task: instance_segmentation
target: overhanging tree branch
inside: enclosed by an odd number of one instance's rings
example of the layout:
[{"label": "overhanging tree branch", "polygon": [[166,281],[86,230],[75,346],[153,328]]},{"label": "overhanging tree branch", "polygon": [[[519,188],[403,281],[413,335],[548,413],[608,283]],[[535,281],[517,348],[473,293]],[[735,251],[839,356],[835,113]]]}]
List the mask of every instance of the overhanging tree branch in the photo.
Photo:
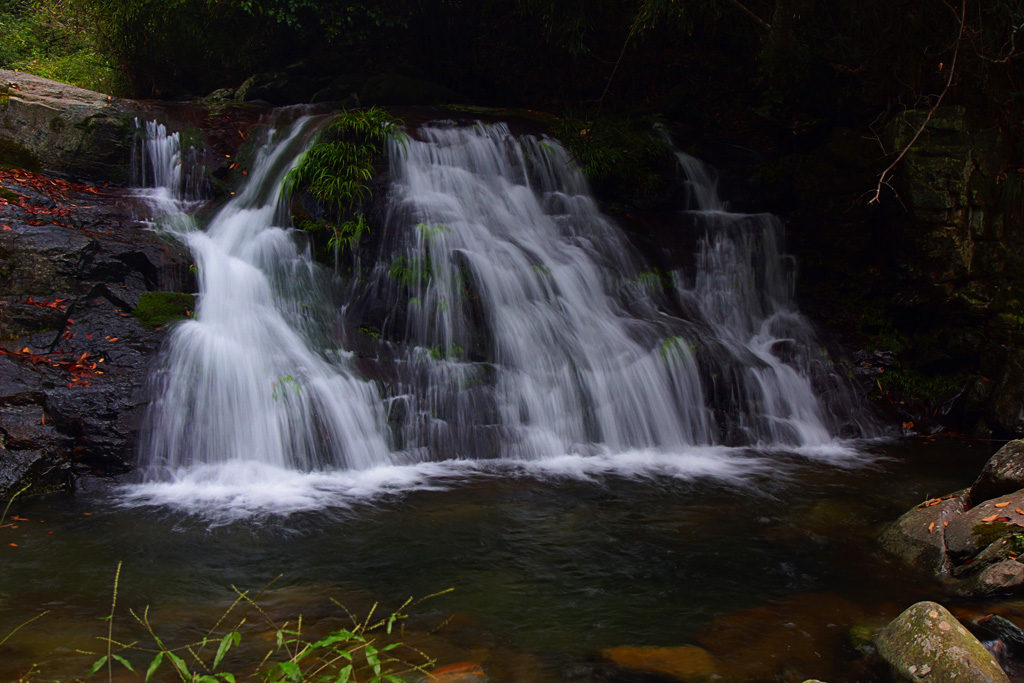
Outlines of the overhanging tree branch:
[{"label": "overhanging tree branch", "polygon": [[949,69],[949,75],[943,89],[940,93],[934,104],[929,110],[924,120],[908,143],[904,146],[894,161],[881,173],[873,195],[868,204],[879,203],[883,187],[889,186],[888,179],[891,173],[913,146],[925,129],[939,107],[944,97],[953,83],[959,50],[965,27],[966,11],[966,0],[964,0],[961,8],[959,31]]},{"label": "overhanging tree branch", "polygon": [[731,4],[735,6],[750,17],[753,20],[760,25],[766,30],[770,32],[772,30],[772,26],[747,7],[737,0],[726,0]]}]

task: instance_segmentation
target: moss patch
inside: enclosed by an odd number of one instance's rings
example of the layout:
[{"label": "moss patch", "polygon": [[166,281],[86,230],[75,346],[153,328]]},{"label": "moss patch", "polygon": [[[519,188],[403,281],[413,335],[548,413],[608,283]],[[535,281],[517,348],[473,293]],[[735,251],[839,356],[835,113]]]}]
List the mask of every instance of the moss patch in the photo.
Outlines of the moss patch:
[{"label": "moss patch", "polygon": [[[978,543],[979,547],[985,548],[1004,537],[1011,534],[1011,526],[1004,522],[995,521],[976,525],[972,528],[971,534],[978,539]],[[1021,530],[1017,525],[1013,525],[1013,531]]]},{"label": "moss patch", "polygon": [[33,172],[37,172],[41,171],[41,164],[38,158],[32,152],[11,140],[0,138],[0,168],[17,169],[27,170]]},{"label": "moss patch", "polygon": [[155,328],[190,316],[195,304],[195,297],[189,294],[170,292],[147,292],[142,294],[138,304],[132,312],[133,316],[146,327]]},{"label": "moss patch", "polygon": [[0,185],[0,197],[10,203],[17,204],[23,196],[10,190]]}]

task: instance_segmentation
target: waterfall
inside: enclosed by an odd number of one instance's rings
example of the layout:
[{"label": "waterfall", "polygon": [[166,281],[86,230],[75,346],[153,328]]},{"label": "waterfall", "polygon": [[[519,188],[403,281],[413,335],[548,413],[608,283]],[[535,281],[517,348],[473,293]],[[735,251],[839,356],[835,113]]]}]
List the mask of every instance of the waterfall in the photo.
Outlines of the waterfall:
[{"label": "waterfall", "polygon": [[[167,223],[174,235],[189,246],[198,270],[199,294],[193,318],[174,326],[153,379],[155,397],[150,406],[138,463],[149,478],[164,478],[186,468],[230,462],[248,462],[271,467],[307,471],[328,468],[364,468],[388,462],[389,454],[379,400],[372,385],[353,376],[348,354],[337,345],[330,349],[329,300],[323,297],[324,274],[294,238],[282,195],[283,176],[295,165],[319,122],[306,117],[293,124],[286,134],[270,127],[244,189],[213,216],[205,231],[197,230],[189,219]],[[176,167],[155,172],[152,177],[167,184],[156,192],[180,199],[180,160],[175,156],[176,136],[154,128],[146,143],[154,162]]]},{"label": "waterfall", "polygon": [[199,230],[183,199],[179,139],[156,125],[148,128],[146,157],[157,167],[154,210],[179,217],[154,223],[188,244],[198,269],[199,293],[195,316],[172,329],[153,377],[153,396],[140,449],[140,467],[149,481],[205,478],[240,486],[282,477],[282,472],[360,472],[386,465],[444,462],[544,463],[566,456],[597,460],[633,452],[684,458],[722,446],[793,449],[824,447],[843,437],[873,436],[872,423],[793,302],[794,263],[782,250],[782,226],[773,215],[732,213],[718,195],[714,173],[695,158],[677,155],[691,195],[677,227],[696,244],[692,262],[670,273],[650,267],[615,221],[602,213],[566,150],[552,139],[512,135],[506,125],[429,124],[389,148],[390,182],[376,229],[350,258],[352,266],[334,273],[313,261],[287,214],[282,179],[297,163],[324,121],[305,117],[283,132],[271,125],[244,187]]},{"label": "waterfall", "polygon": [[389,386],[388,404],[401,449],[431,457],[538,459],[567,453],[603,453],[652,448],[670,451],[710,444],[806,447],[831,443],[839,433],[862,435],[867,421],[844,381],[831,372],[813,330],[792,305],[792,259],[780,252],[781,226],[773,216],[729,213],[718,196],[713,174],[696,160],[680,154],[694,207],[685,213],[701,234],[691,272],[659,273],[644,263],[620,228],[601,212],[564,148],[552,140],[512,136],[506,125],[434,125],[421,128],[416,139],[392,148],[389,211],[375,268],[347,310],[351,328],[372,318],[386,344],[382,352],[393,355],[397,380]]}]

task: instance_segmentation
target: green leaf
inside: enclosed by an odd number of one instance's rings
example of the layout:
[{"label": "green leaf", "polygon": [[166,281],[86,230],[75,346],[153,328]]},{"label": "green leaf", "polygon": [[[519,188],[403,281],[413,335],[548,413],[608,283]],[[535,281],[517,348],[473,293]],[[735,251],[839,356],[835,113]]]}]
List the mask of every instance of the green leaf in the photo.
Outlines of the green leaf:
[{"label": "green leaf", "polygon": [[113,653],[112,657],[130,671],[135,672],[135,670],[129,661],[123,657]]},{"label": "green leaf", "polygon": [[179,656],[168,650],[166,654],[185,680],[191,680],[191,674],[184,660]]},{"label": "green leaf", "polygon": [[350,663],[338,671],[338,675],[333,683],[347,683],[350,679],[352,673],[353,667]]},{"label": "green leaf", "polygon": [[232,645],[238,645],[241,638],[240,634],[236,632],[231,632],[224,635],[219,644],[212,667],[214,670],[218,667],[221,661]]},{"label": "green leaf", "polygon": [[107,662],[108,658],[106,655],[104,655],[94,662],[89,672],[88,676],[92,676],[94,674]]},{"label": "green leaf", "polygon": [[160,666],[163,660],[164,656],[164,652],[161,651],[156,654],[150,664],[146,672],[145,681],[148,681]]}]

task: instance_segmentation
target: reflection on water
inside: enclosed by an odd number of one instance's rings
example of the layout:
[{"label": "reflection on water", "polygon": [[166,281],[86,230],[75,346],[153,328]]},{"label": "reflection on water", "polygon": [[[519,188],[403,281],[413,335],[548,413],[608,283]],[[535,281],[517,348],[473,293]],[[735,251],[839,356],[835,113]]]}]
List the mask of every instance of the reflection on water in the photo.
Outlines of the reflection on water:
[{"label": "reflection on water", "polygon": [[[920,500],[967,485],[997,445],[943,442],[933,445],[865,445],[853,456],[718,449],[673,456],[639,452],[614,459],[561,459],[542,464],[438,463],[370,472],[348,479],[306,474],[307,481],[282,479],[277,490],[237,491],[253,504],[247,519],[235,521],[204,501],[202,488],[178,507],[161,504],[161,492],[96,482],[76,497],[16,501],[9,514],[20,519],[0,531],[0,633],[6,634],[28,617],[49,611],[0,647],[0,680],[12,680],[34,662],[48,675],[82,675],[93,659],[74,652],[98,647],[94,637],[104,633],[115,566],[123,561],[119,605],[139,609],[150,604],[153,622],[168,639],[194,637],[233,600],[232,585],[255,590],[281,577],[263,596],[279,615],[307,614],[307,623],[337,623],[326,597],[333,596],[357,613],[378,601],[395,608],[408,597],[455,589],[422,605],[408,632],[445,662],[479,660],[493,680],[593,680],[603,666],[595,654],[609,647],[700,645],[737,678],[751,680],[777,666],[782,633],[793,632],[791,665],[802,676],[830,676],[829,681],[859,680],[852,649],[841,644],[850,625],[881,623],[918,598],[948,598],[935,588],[911,584],[877,555],[872,539],[880,527]],[[453,619],[433,635],[426,634],[446,617]],[[817,664],[799,653],[820,652]],[[271,512],[274,496],[286,514]]]}]

